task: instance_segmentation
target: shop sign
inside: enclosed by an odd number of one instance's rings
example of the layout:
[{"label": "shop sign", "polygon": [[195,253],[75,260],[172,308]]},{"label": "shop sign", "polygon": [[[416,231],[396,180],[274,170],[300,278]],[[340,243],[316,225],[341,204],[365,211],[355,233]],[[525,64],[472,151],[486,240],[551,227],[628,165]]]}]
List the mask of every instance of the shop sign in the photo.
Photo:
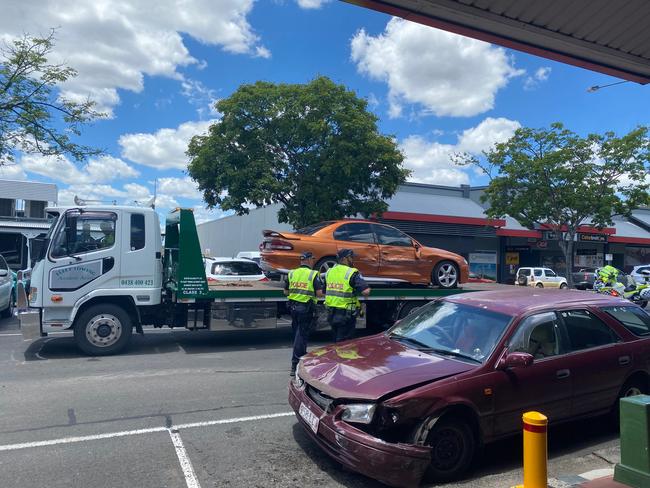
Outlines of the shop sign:
[{"label": "shop sign", "polygon": [[577,249],[576,251],[576,255],[597,255],[598,253],[599,252],[595,249]]},{"label": "shop sign", "polygon": [[509,253],[529,252],[531,247],[527,246],[507,246],[506,248],[506,252]]},{"label": "shop sign", "polygon": [[544,240],[558,240],[559,238],[559,236],[557,232],[549,231],[543,231],[542,234]]},{"label": "shop sign", "polygon": [[579,241],[586,242],[596,242],[603,243],[607,242],[607,235],[603,234],[579,234]]},{"label": "shop sign", "polygon": [[497,260],[497,256],[495,252],[491,252],[487,253],[469,253],[469,263],[475,263],[496,264]]},{"label": "shop sign", "polygon": [[519,265],[519,253],[517,252],[506,252],[505,257],[505,261],[506,265]]},{"label": "shop sign", "polygon": [[542,241],[538,241],[536,245],[537,248],[542,249],[546,249],[548,246],[548,242],[544,240]]}]

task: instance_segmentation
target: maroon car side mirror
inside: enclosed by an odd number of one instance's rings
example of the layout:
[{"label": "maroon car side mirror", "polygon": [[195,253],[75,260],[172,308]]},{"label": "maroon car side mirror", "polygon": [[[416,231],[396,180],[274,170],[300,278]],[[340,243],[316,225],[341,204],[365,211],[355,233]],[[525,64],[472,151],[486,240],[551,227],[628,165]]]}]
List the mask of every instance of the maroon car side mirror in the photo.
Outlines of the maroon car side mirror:
[{"label": "maroon car side mirror", "polygon": [[527,367],[531,365],[534,361],[534,357],[530,354],[523,352],[513,352],[508,354],[500,360],[499,365],[499,369],[507,369],[519,367]]}]

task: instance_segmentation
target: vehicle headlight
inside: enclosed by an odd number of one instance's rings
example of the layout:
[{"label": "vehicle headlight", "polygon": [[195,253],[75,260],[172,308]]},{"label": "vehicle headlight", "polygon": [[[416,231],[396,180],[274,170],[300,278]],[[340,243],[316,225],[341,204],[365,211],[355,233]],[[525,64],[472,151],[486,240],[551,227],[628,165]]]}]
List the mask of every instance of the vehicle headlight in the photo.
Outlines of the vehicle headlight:
[{"label": "vehicle headlight", "polygon": [[348,422],[351,422],[367,424],[371,423],[377,406],[376,404],[369,404],[359,403],[357,404],[352,404],[344,405],[341,419]]},{"label": "vehicle headlight", "polygon": [[28,299],[30,303],[35,302],[37,298],[38,294],[38,292],[37,288],[31,286]]},{"label": "vehicle headlight", "polygon": [[464,258],[462,258],[465,265],[468,265],[469,264],[467,260]]},{"label": "vehicle headlight", "polygon": [[295,388],[299,389],[303,388],[305,384],[303,379],[299,376],[297,369],[293,378],[292,382]]}]

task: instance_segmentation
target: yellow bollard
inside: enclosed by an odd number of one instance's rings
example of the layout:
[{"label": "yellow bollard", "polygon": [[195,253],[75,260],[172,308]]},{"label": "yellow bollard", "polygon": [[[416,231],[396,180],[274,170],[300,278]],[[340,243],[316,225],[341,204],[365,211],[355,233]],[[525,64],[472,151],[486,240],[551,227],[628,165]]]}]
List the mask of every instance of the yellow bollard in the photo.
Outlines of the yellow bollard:
[{"label": "yellow bollard", "polygon": [[517,488],[547,488],[547,428],[548,420],[546,416],[538,412],[532,411],[523,414],[523,445],[524,465],[523,469],[524,479],[523,485],[517,485]]}]

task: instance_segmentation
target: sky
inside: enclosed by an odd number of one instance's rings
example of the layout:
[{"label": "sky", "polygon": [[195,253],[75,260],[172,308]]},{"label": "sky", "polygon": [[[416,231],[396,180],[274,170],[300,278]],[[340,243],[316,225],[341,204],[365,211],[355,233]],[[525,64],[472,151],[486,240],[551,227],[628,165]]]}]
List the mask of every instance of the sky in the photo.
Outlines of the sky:
[{"label": "sky", "polygon": [[63,97],[84,101],[89,95],[108,116],[84,128],[78,142],[103,149],[105,154],[82,163],[31,155],[19,155],[15,165],[0,167],[0,178],[53,182],[59,186],[59,204],[72,204],[75,194],[81,198],[142,204],[152,197],[157,180],[157,207],[161,213],[177,206],[192,207],[199,222],[224,215],[219,209],[207,210],[193,181],[186,174],[188,140],[219,121],[213,103],[232,94],[240,85],[262,80],[280,83],[304,83],[322,74],[356,92],[379,118],[379,131],[394,136],[405,157],[405,165],[412,170],[411,181],[443,185],[484,184],[486,178],[473,169],[454,166],[449,156],[462,151],[477,154],[510,137],[519,126],[546,127],[557,120],[580,134],[609,131],[623,134],[649,122],[648,88],[630,82],[588,94],[587,87],[615,82],[615,78],[434,29],[335,0],[21,0],[4,0],[0,26],[0,39],[7,42],[22,34],[43,35],[56,28],[56,46],[51,59],[75,68],[79,75],[61,87]]}]

